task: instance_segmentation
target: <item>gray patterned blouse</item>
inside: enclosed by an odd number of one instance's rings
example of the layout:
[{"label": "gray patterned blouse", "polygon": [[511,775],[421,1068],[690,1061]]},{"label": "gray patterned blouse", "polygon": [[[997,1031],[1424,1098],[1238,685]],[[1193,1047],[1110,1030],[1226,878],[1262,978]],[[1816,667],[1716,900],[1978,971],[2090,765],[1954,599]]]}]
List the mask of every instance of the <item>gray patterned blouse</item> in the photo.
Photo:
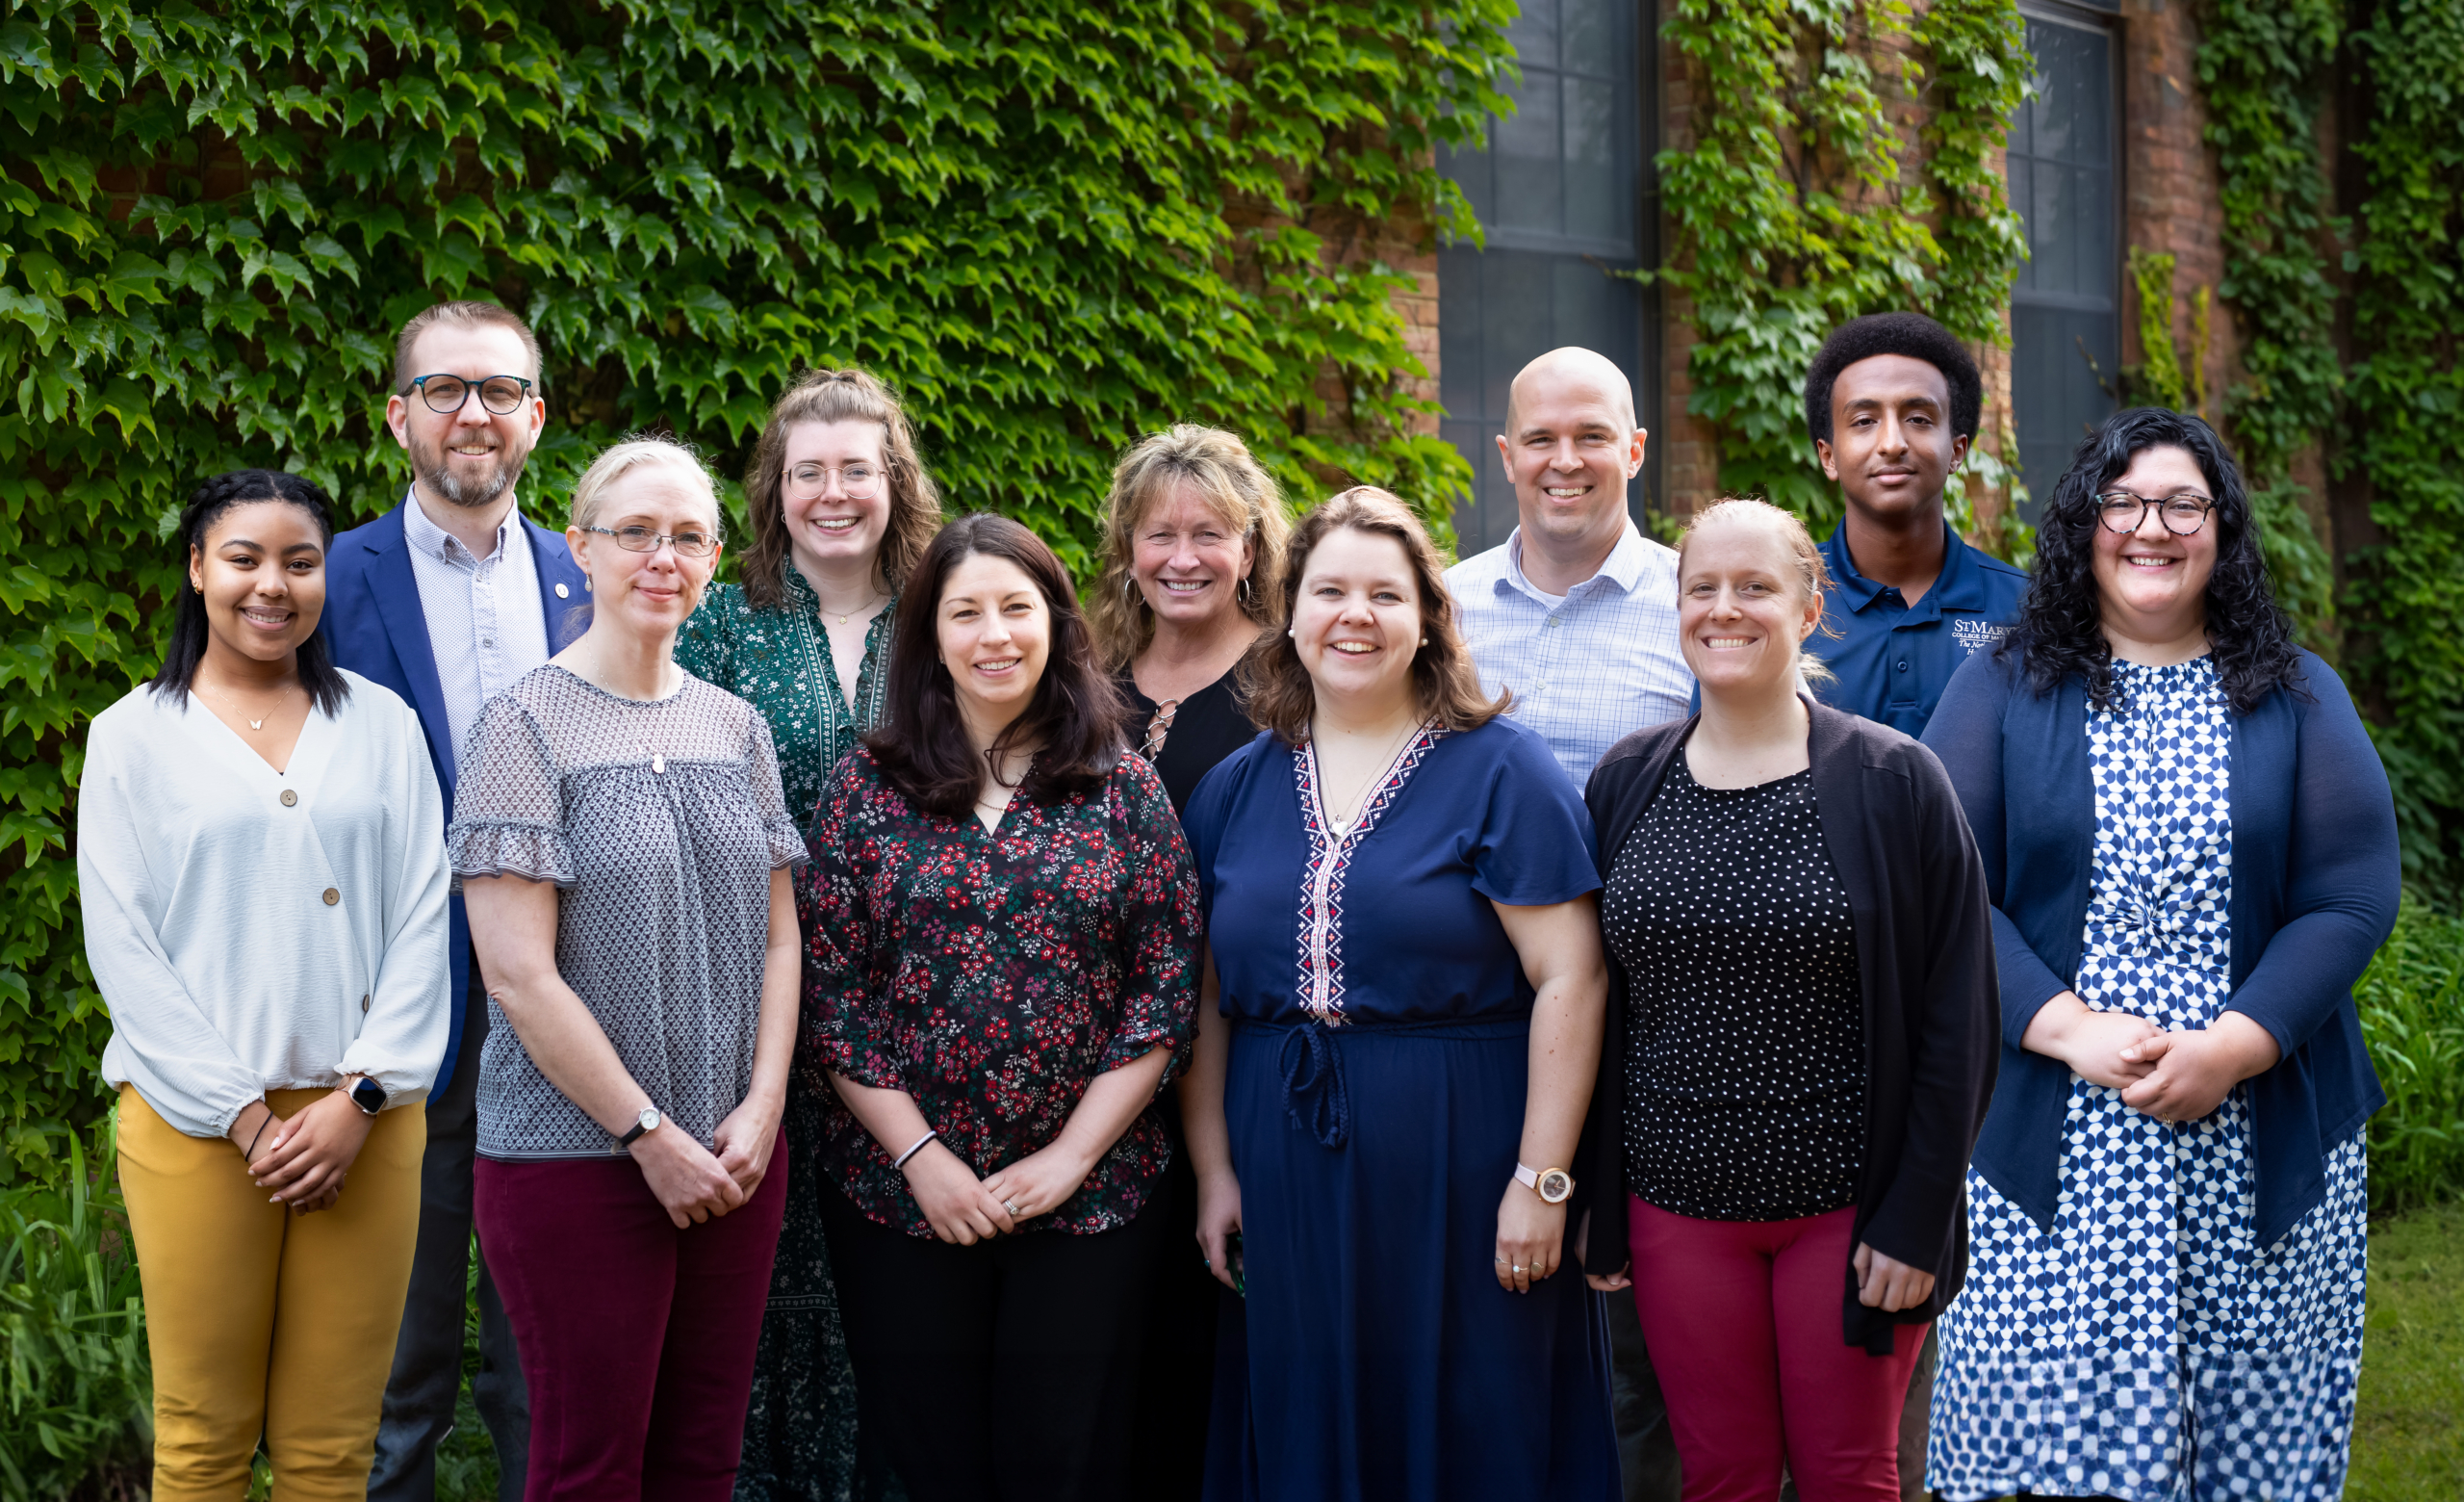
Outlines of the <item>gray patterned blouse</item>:
[{"label": "gray patterned blouse", "polygon": [[[606,1034],[623,1064],[672,1123],[709,1147],[717,1126],[750,1092],[768,933],[770,872],[805,860],[804,840],[786,811],[767,723],[748,703],[687,674],[679,691],[657,702],[629,701],[552,663],[527,674],[487,704],[467,741],[448,843],[456,878],[510,874],[556,883],[559,893],[557,969]],[[544,1078],[493,997],[478,1086],[478,1152],[512,1161],[599,1156],[617,1151],[613,1137]]]}]

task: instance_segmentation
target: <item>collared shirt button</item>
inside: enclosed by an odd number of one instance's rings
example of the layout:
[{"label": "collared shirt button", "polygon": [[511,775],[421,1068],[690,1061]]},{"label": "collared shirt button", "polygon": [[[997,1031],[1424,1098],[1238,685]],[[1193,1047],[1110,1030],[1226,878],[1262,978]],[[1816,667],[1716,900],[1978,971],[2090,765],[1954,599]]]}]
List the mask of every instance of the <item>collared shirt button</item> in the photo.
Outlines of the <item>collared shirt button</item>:
[{"label": "collared shirt button", "polygon": [[326,888],[321,894],[321,901],[328,906],[338,905],[342,895],[336,888]]},{"label": "collared shirt button", "polygon": [[1899,660],[1896,664],[1896,670],[1900,672],[1904,673],[1910,670],[1910,663],[1905,660]]},{"label": "collared shirt button", "polygon": [[284,788],[279,794],[279,800],[282,805],[287,808],[295,806],[298,800],[295,790]]}]

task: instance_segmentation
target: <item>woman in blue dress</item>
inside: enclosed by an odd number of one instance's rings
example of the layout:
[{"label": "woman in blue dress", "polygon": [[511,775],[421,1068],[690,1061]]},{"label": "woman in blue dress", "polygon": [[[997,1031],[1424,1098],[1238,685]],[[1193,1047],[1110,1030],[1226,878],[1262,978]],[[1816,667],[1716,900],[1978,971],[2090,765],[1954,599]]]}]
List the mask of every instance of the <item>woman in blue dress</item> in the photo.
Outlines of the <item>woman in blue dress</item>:
[{"label": "woman in blue dress", "polygon": [[1541,739],[1485,698],[1452,622],[1434,550],[1416,519],[1390,494],[1363,487],[1333,496],[1299,524],[1282,583],[1289,631],[1263,642],[1248,665],[1251,716],[1267,730],[1202,781],[1185,817],[1209,909],[1211,952],[1183,1118],[1199,1186],[1199,1241],[1210,1269],[1246,1297],[1228,1306],[1206,1481],[1210,1499],[1613,1502],[1619,1495],[1603,1312],[1570,1259],[1565,1198],[1602,1038],[1605,985],[1586,813]]},{"label": "woman in blue dress", "polygon": [[2248,504],[2232,462],[2204,422],[2164,410],[2120,412],[2084,442],[2041,523],[2038,569],[2018,623],[2001,652],[1971,657],[1948,687],[1924,738],[1951,776],[1977,840],[1995,910],[2004,1038],[1998,1082],[1969,1177],[1970,1263],[1965,1287],[1941,1317],[1927,1483],[1950,1502],[2020,1494],[2169,1502],[2243,1497],[2332,1500],[2344,1489],[2367,1286],[2365,1121],[2382,1101],[2349,990],[2393,924],[2398,897],[2397,832],[2387,778],[2344,686],[2324,661],[2296,646],[2270,591]]}]

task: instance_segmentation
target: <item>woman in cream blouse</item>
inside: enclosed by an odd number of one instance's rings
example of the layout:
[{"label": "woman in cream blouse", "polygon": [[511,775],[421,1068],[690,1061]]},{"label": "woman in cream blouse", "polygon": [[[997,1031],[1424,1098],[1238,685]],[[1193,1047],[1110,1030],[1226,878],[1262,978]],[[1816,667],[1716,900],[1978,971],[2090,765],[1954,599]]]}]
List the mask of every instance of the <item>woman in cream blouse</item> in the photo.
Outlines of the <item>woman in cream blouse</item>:
[{"label": "woman in cream blouse", "polygon": [[332,525],[325,496],[296,476],[246,470],[216,478],[194,493],[182,518],[188,572],[163,669],[93,720],[80,791],[77,853],[90,964],[115,1022],[103,1074],[120,1091],[119,1165],[143,1285],[156,1390],[155,1496],[167,1499],[242,1494],[261,1434],[284,1496],[363,1496],[417,1235],[424,1101],[448,1041],[448,881],[441,796],[416,714],[389,690],[332,665],[318,629]]}]

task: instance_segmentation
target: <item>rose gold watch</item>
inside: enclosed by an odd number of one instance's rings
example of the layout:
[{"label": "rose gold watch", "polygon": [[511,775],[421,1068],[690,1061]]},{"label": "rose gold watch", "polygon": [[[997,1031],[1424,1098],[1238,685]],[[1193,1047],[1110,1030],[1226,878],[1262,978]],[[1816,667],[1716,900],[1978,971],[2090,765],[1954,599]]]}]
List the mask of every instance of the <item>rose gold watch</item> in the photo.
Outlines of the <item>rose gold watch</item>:
[{"label": "rose gold watch", "polygon": [[1535,1171],[1518,1162],[1515,1171],[1515,1178],[1518,1182],[1534,1190],[1545,1203],[1552,1204],[1563,1204],[1570,1196],[1575,1183],[1565,1169],[1553,1167]]}]

